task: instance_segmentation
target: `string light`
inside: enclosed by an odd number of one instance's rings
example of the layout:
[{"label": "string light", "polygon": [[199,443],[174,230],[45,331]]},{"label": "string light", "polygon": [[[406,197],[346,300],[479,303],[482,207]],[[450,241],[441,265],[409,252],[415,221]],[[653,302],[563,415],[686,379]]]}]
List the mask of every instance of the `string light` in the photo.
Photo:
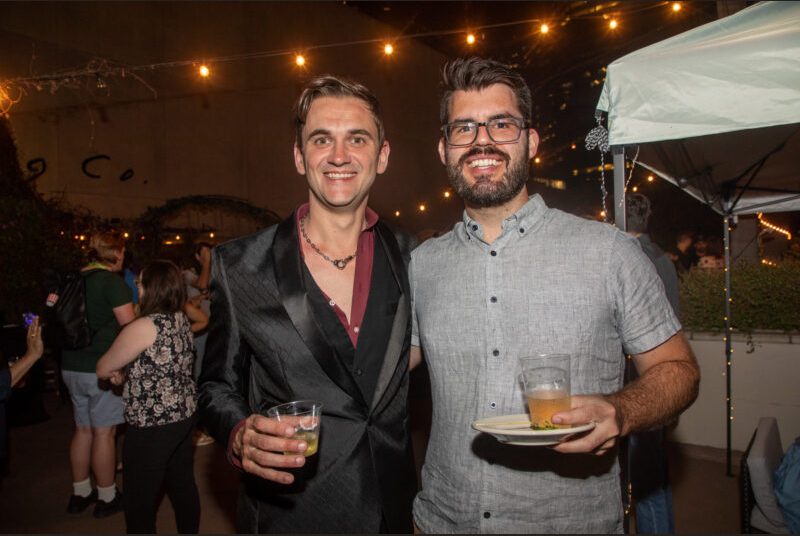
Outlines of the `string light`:
[{"label": "string light", "polygon": [[600,216],[601,218],[605,218],[607,213],[606,212],[605,210],[601,210],[600,212]]},{"label": "string light", "polygon": [[764,265],[772,267],[777,267],[777,264],[774,262],[767,259],[762,259],[761,262]]},{"label": "string light", "polygon": [[778,233],[782,234],[786,236],[787,240],[791,240],[792,238],[791,232],[787,230],[769,222],[763,218],[762,213],[758,213],[758,219],[761,224],[762,225],[767,228]]},{"label": "string light", "polygon": [[633,185],[632,190],[634,193],[638,191],[638,186],[634,186]]},{"label": "string light", "polygon": [[128,237],[129,239],[129,234],[130,233],[127,232],[123,233],[123,237],[127,239]]},{"label": "string light", "polygon": [[654,176],[652,175],[648,175],[647,177],[647,181],[649,182],[653,182],[654,180]]},{"label": "string light", "polygon": [[443,194],[444,198],[449,199],[451,195],[451,193],[449,191],[445,191]]},{"label": "string light", "polygon": [[681,2],[673,2],[671,6],[673,12],[679,12],[682,8]]},{"label": "string light", "polygon": [[180,241],[181,240],[181,236],[180,235],[176,235],[175,238],[176,241]]},{"label": "string light", "polygon": [[[139,73],[151,73],[158,69],[178,68],[187,66],[197,68],[198,75],[204,78],[210,76],[209,64],[213,63],[234,62],[284,56],[294,56],[294,62],[299,67],[304,67],[307,60],[303,55],[282,49],[275,49],[208,58],[201,64],[199,59],[171,60],[146,64],[122,66],[118,63],[102,58],[94,58],[81,67],[63,69],[49,73],[5,79],[0,79],[0,114],[7,114],[14,105],[31,92],[48,92],[54,95],[59,89],[67,88],[78,90],[93,88],[109,89],[114,78],[132,78],[150,90],[154,97],[158,97],[158,91],[142,77]],[[469,32],[462,29],[449,29],[404,35],[394,41],[407,40],[433,36],[466,35],[466,42],[471,45],[477,42],[476,31],[488,29],[521,25],[539,24],[539,31],[544,34],[549,33],[550,24],[542,22],[540,17],[475,26]],[[310,45],[305,50],[325,49],[367,44],[380,43],[383,39],[375,38]],[[562,24],[574,19],[585,19],[596,18],[596,11],[591,13],[585,13],[563,20]],[[603,15],[612,30],[618,27],[618,19]],[[388,56],[394,52],[394,44],[384,47],[384,51]],[[660,8],[665,4],[659,3],[643,9],[653,9]],[[672,9],[676,11],[680,9],[681,2],[674,2]]]},{"label": "string light", "polygon": [[419,211],[421,212],[425,212],[426,210],[426,205],[424,204],[420,204],[418,207]]},{"label": "string light", "polygon": [[394,213],[395,217],[399,217],[400,215],[401,214],[399,210],[396,210]]},{"label": "string light", "polygon": [[384,45],[384,54],[388,56],[392,55],[394,52],[394,48],[392,44],[388,43]]},{"label": "string light", "polygon": [[537,165],[538,164],[541,162],[541,158],[538,156],[537,155],[534,159],[534,161]]},{"label": "string light", "polygon": [[214,232],[210,232],[209,234],[209,238],[215,238],[215,234]]}]

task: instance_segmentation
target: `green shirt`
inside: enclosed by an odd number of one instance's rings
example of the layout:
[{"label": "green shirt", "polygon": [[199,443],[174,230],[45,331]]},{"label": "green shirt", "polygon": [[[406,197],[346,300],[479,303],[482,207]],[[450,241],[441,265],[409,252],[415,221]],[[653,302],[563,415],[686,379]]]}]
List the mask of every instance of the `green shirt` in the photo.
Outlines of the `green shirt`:
[{"label": "green shirt", "polygon": [[100,357],[106,352],[113,342],[121,328],[113,312],[115,308],[132,302],[132,294],[130,289],[125,283],[122,277],[107,270],[101,270],[84,271],[83,275],[86,279],[86,302],[88,323],[93,333],[92,341],[89,346],[76,350],[63,350],[62,355],[62,369],[77,372],[95,372],[96,364]]}]

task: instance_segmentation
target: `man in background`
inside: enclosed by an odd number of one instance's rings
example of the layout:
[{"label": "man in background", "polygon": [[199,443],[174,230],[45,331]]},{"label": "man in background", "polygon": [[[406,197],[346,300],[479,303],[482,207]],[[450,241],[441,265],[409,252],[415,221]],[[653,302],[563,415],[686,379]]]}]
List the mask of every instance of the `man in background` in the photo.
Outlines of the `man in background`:
[{"label": "man in background", "polygon": [[[629,436],[628,451],[628,464],[635,508],[636,532],[642,534],[674,534],[674,519],[671,489],[669,485],[666,449],[666,427],[660,427],[654,430],[634,433]],[[651,240],[647,232],[651,212],[651,203],[646,196],[636,193],[626,195],[626,216],[627,232],[637,238],[644,252],[653,264],[659,277],[663,283],[667,298],[676,316],[680,317],[678,276],[674,265],[661,248]],[[631,374],[629,380],[635,380],[638,376],[634,368],[630,367]]]}]

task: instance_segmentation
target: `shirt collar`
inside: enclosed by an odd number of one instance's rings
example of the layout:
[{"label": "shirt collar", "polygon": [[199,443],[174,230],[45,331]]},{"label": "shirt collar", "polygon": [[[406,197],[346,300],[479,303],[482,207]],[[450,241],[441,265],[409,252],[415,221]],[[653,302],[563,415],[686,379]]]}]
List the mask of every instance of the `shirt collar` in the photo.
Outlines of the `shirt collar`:
[{"label": "shirt collar", "polygon": [[[519,210],[504,220],[501,225],[502,230],[501,236],[505,235],[508,230],[518,228],[520,234],[526,234],[541,222],[548,208],[544,201],[539,194],[533,194],[529,199]],[[467,235],[481,240],[483,236],[483,230],[481,224],[471,218],[465,209],[463,213],[463,221]]]}]

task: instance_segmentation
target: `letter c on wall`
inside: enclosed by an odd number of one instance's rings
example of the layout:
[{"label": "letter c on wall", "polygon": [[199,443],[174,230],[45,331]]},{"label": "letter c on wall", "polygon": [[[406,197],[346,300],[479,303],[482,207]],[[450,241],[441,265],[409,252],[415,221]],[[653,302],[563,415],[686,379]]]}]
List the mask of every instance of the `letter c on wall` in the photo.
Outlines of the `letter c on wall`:
[{"label": "letter c on wall", "polygon": [[95,174],[89,171],[88,168],[89,164],[96,160],[111,160],[110,156],[103,154],[99,154],[94,156],[86,158],[82,163],[82,170],[85,175],[93,179],[97,179],[101,178],[101,175]]}]

